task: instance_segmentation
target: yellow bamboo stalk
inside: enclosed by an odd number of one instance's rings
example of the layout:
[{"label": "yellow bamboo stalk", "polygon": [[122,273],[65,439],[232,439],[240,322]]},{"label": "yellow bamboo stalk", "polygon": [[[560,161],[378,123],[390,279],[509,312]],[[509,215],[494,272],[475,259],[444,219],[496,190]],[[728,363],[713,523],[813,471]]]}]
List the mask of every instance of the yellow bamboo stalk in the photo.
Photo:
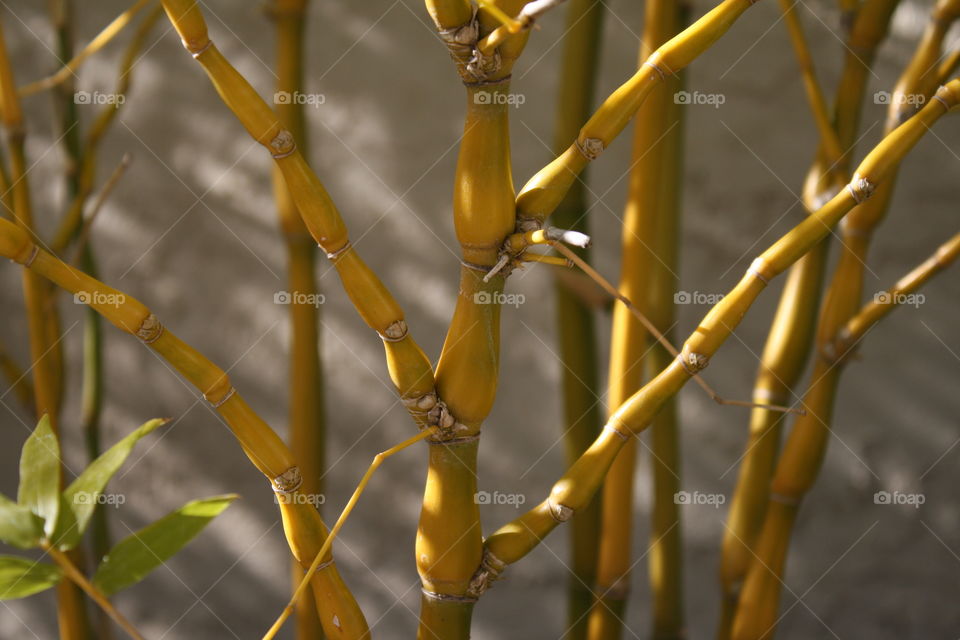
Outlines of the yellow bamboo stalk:
[{"label": "yellow bamboo stalk", "polygon": [[[290,451],[280,438],[253,410],[237,392],[226,373],[162,325],[154,314],[139,301],[97,280],[56,258],[35,244],[27,231],[8,221],[0,220],[0,254],[26,266],[30,272],[46,278],[65,290],[77,295],[116,327],[138,338],[163,358],[187,380],[197,388],[224,419],[249,459],[270,481],[277,496],[288,544],[294,556],[304,568],[309,567],[323,544],[328,532],[311,500],[302,493],[302,475]],[[324,570],[317,572],[313,585],[325,633],[333,637],[361,638],[368,632],[362,613],[340,577],[331,557],[324,557]]]},{"label": "yellow bamboo stalk", "polygon": [[[753,547],[762,525],[769,492],[769,483],[779,450],[782,416],[758,406],[751,412],[748,437],[723,536],[720,572],[722,592],[722,612],[718,632],[719,640],[729,639],[740,590],[753,557]],[[814,335],[828,247],[826,240],[814,247],[790,269],[764,349],[754,388],[754,401],[788,403],[807,361]],[[833,117],[838,127],[835,136],[843,153],[840,157],[831,157],[828,143],[822,140],[803,190],[803,202],[807,211],[813,211],[836,191],[837,185],[848,181],[849,155],[855,140],[857,118],[866,88],[865,80],[876,50],[886,33],[886,27],[876,27],[877,20],[889,23],[895,3],[884,0],[868,0],[852,26],[851,41],[858,44],[858,55],[845,55]],[[801,39],[794,42],[796,49],[806,49],[805,42]]]},{"label": "yellow bamboo stalk", "polygon": [[489,583],[509,564],[515,562],[531,551],[558,524],[566,521],[587,502],[598,488],[614,458],[628,440],[646,428],[667,399],[676,394],[695,372],[706,367],[712,356],[729,336],[769,280],[782,272],[824,237],[834,225],[858,203],[868,197],[875,185],[890,177],[893,167],[946,111],[960,103],[960,78],[946,84],[937,93],[938,99],[930,101],[921,111],[882,140],[860,164],[850,184],[822,207],[783,236],[756,259],[738,285],[710,310],[684,344],[680,356],[625,402],[611,417],[600,436],[554,486],[548,498],[486,539],[484,563],[475,580]]},{"label": "yellow bamboo stalk", "polygon": [[[809,414],[797,420],[774,472],[762,527],[758,530],[756,556],[750,559],[742,593],[733,624],[733,637],[739,640],[766,637],[774,630],[787,548],[793,521],[800,500],[815,479],[825,450],[833,405],[841,371],[829,350],[834,337],[846,321],[856,312],[861,293],[870,237],[886,211],[899,163],[894,161],[888,168],[889,180],[877,187],[874,197],[854,209],[841,226],[841,251],[839,261],[823,304],[817,330],[818,357],[815,362],[810,385],[802,400]],[[903,106],[912,104],[907,98],[929,85],[926,75],[935,68],[950,13],[956,16],[955,0],[944,0],[935,7],[932,19],[912,59],[899,80],[890,100],[886,130],[890,131],[905,119]]]},{"label": "yellow bamboo stalk", "polygon": [[[597,436],[600,422],[599,379],[594,314],[594,309],[557,275],[554,286],[561,375],[564,420],[562,427],[566,465],[572,464]],[[571,0],[567,13],[561,66],[562,70],[554,135],[555,151],[559,153],[577,133],[580,125],[589,115],[592,109],[604,11],[604,5],[598,0]],[[586,637],[587,615],[593,599],[592,586],[595,582],[600,517],[599,500],[590,502],[572,522],[567,604],[567,640],[581,640]],[[585,174],[575,183],[556,210],[555,223],[564,228],[580,232],[588,231]],[[530,239],[547,240],[544,230],[529,231]],[[589,260],[589,250],[585,247],[578,253],[584,260]],[[521,247],[512,247],[513,252],[520,253]]]},{"label": "yellow bamboo stalk", "polygon": [[[298,303],[302,299],[313,300],[318,290],[314,272],[316,247],[299,214],[278,168],[273,168],[273,188],[281,230],[285,241],[288,259],[288,289],[295,294],[290,307],[291,333],[289,382],[290,386],[289,409],[290,446],[296,457],[304,478],[303,492],[309,495],[317,495],[323,492],[322,478],[325,466],[325,437],[324,398],[319,333],[319,309],[316,305]],[[292,96],[303,92],[304,35],[307,0],[275,0],[269,9],[271,18],[276,22],[277,44],[277,92]],[[314,597],[308,585],[296,602],[296,624],[295,635],[298,640],[312,640],[322,633]],[[306,154],[306,130],[303,104],[292,99],[276,103],[275,110],[279,120],[300,143],[302,153]],[[297,590],[303,579],[303,570],[297,561],[291,565],[292,589]]]},{"label": "yellow bamboo stalk", "polygon": [[[659,228],[678,212],[668,208],[676,203],[677,167],[668,161],[680,139],[674,132],[679,123],[674,97],[681,84],[674,74],[650,90],[637,114],[627,200],[621,237],[621,269],[618,293],[633,301],[643,315],[650,317],[654,301],[650,293],[660,256]],[[603,484],[601,536],[598,557],[596,593],[598,603],[590,610],[588,636],[592,640],[619,637],[630,585],[630,570],[634,563],[632,551],[633,511],[633,490],[637,451],[637,440],[629,439],[611,467]],[[611,336],[608,399],[611,414],[643,385],[646,362],[643,357],[654,340],[626,306],[620,305],[614,307]],[[679,528],[667,525],[669,540],[656,540],[663,531],[650,531],[654,546],[650,564],[655,608],[654,638],[682,626],[682,598],[680,586]],[[676,481],[665,476],[677,472],[676,426],[661,422],[657,442],[667,458],[655,468],[654,507],[656,525],[669,519],[676,525],[679,516],[674,499]],[[647,2],[638,65],[644,70],[644,61],[681,29],[679,5],[673,2]]]}]

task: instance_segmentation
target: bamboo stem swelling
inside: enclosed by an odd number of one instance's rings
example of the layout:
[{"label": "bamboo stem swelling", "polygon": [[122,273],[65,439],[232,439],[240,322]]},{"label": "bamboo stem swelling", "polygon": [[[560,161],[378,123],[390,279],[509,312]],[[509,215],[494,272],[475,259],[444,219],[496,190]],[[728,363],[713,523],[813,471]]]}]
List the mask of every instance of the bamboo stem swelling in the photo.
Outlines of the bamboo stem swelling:
[{"label": "bamboo stem swelling", "polygon": [[515,562],[535,548],[541,539],[585,504],[598,488],[609,466],[626,441],[647,427],[666,400],[673,396],[695,372],[704,368],[718,348],[729,336],[769,280],[782,272],[824,237],[835,224],[859,202],[868,197],[876,185],[889,178],[894,166],[941,116],[960,102],[960,80],[952,80],[937,91],[938,99],[928,102],[922,110],[883,139],[862,161],[848,187],[782,237],[755,260],[739,284],[710,310],[684,344],[679,357],[625,402],[611,417],[603,432],[585,453],[557,482],[547,499],[514,521],[502,527],[485,540],[485,551],[503,566]]},{"label": "bamboo stem swelling", "polygon": [[[562,385],[564,421],[562,427],[566,465],[574,464],[598,434],[597,425],[601,424],[595,322],[593,309],[557,275],[554,287]],[[571,0],[567,12],[562,59],[562,70],[554,137],[556,153],[561,153],[591,113],[605,6],[598,0]],[[593,499],[571,523],[571,552],[569,564],[566,640],[581,640],[586,637],[587,615],[593,599],[600,517],[599,501]],[[586,176],[582,175],[572,186],[554,214],[554,221],[560,228],[588,232]],[[579,249],[580,257],[589,261],[589,248]]]},{"label": "bamboo stem swelling", "polygon": [[[288,290],[294,294],[289,307],[291,326],[289,385],[289,442],[303,477],[303,493],[309,495],[322,494],[325,463],[324,393],[320,355],[319,322],[319,309],[318,305],[298,303],[303,299],[313,299],[318,290],[314,272],[316,248],[285,184],[280,169],[273,167],[273,188],[280,225],[288,256]],[[276,25],[277,42],[276,55],[277,93],[293,96],[303,92],[304,32],[308,0],[276,0],[268,10]],[[298,640],[311,640],[320,636],[322,632],[314,598],[308,586],[296,603],[296,626],[295,635]],[[300,144],[301,152],[307,156],[304,105],[292,99],[276,103],[275,108],[278,119]],[[302,567],[295,560],[291,567],[292,589],[297,589],[303,577]]]},{"label": "bamboo stem swelling", "polygon": [[[682,86],[677,75],[670,75],[652,89],[637,112],[627,203],[623,221],[619,293],[634,302],[643,315],[656,317],[655,325],[661,330],[668,329],[672,315],[678,194],[681,177],[677,161],[681,139],[679,127],[680,111],[674,97]],[[638,442],[631,438],[617,457],[604,481],[602,497],[602,533],[599,547],[596,592],[597,604],[590,610],[588,637],[592,640],[620,637],[632,569],[633,491]],[[674,409],[670,407],[658,423],[653,441],[654,508],[650,555],[650,576],[654,602],[653,637],[672,637],[682,628],[682,610],[679,513],[674,497],[678,489],[678,451]],[[656,356],[659,367],[653,370],[645,356],[656,342],[627,306],[616,305],[613,312],[608,399],[612,413],[642,386],[646,366],[652,377],[671,362],[671,355],[664,350]],[[647,2],[638,63],[642,69],[655,50],[681,29],[681,6],[677,3],[654,0]]]}]

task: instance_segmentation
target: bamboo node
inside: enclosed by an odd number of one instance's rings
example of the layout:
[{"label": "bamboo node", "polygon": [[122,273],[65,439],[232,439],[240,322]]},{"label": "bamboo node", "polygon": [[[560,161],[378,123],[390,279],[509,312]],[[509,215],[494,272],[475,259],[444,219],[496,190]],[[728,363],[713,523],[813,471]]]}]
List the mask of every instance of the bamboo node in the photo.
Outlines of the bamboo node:
[{"label": "bamboo node", "polygon": [[382,340],[386,342],[398,342],[403,340],[407,336],[408,328],[405,321],[401,319],[392,323],[382,332],[378,332]]},{"label": "bamboo node", "polygon": [[552,498],[548,498],[547,503],[548,508],[553,519],[561,523],[568,521],[574,514],[574,509],[570,507],[553,501]]},{"label": "bamboo node", "polygon": [[288,469],[279,475],[272,479],[271,483],[275,493],[286,495],[295,492],[302,484],[302,476],[299,467],[293,466]]},{"label": "bamboo node", "polygon": [[183,46],[191,55],[195,59],[208,50],[213,44],[212,40],[208,36],[204,43],[198,47],[189,41],[181,37],[181,42]]},{"label": "bamboo node", "polygon": [[761,281],[765,285],[769,284],[770,278],[763,273],[764,270],[767,264],[762,257],[757,257],[751,264],[747,270],[748,274],[752,275]]},{"label": "bamboo node", "polygon": [[876,185],[872,183],[866,178],[857,173],[846,187],[848,191],[858,205],[873,195]]},{"label": "bamboo node", "polygon": [[606,423],[603,428],[612,432],[625,441],[629,440],[630,435],[626,434],[618,428],[611,423]]},{"label": "bamboo node", "polygon": [[39,246],[33,243],[31,243],[30,251],[26,259],[22,262],[20,264],[27,268],[30,268],[35,260],[39,253]]},{"label": "bamboo node", "polygon": [[604,150],[604,141],[598,138],[586,138],[582,141],[578,138],[574,143],[579,152],[587,159],[591,161],[596,159]]},{"label": "bamboo node", "polygon": [[426,422],[428,427],[433,426],[437,427],[437,431],[435,435],[428,440],[431,442],[436,442],[447,443],[464,437],[462,434],[469,429],[466,425],[457,421],[455,417],[451,414],[445,402],[435,395],[436,399],[435,405],[428,410],[426,416]]},{"label": "bamboo node", "polygon": [[960,97],[953,91],[949,85],[941,85],[934,94],[934,98],[944,105],[948,111],[957,105],[960,101]]},{"label": "bamboo node", "polygon": [[516,231],[520,233],[524,233],[532,231],[537,231],[543,227],[543,223],[542,219],[531,217],[524,217],[518,216],[516,220]]},{"label": "bamboo node", "polygon": [[162,335],[164,328],[155,315],[151,312],[141,323],[135,334],[144,344],[151,344],[157,340]]},{"label": "bamboo node", "polygon": [[281,159],[292,155],[296,150],[296,144],[293,136],[291,132],[285,129],[281,129],[269,143],[272,153],[273,159]]},{"label": "bamboo node", "polygon": [[468,595],[462,596],[451,594],[445,594],[429,591],[424,588],[420,588],[422,592],[427,598],[440,601],[467,603],[472,603],[476,602],[477,598]]},{"label": "bamboo node", "polygon": [[496,580],[500,578],[502,573],[506,569],[507,564],[495,556],[490,550],[485,548],[483,554],[480,566],[470,581],[466,594],[474,599],[478,599]]},{"label": "bamboo node", "polygon": [[650,67],[652,69],[656,72],[660,80],[663,81],[666,79],[667,72],[662,68],[653,60],[646,60],[642,66]]},{"label": "bamboo node", "polygon": [[227,392],[223,397],[216,401],[212,400],[205,395],[205,399],[216,409],[220,408],[222,406],[236,394],[236,389],[232,385]]},{"label": "bamboo node", "polygon": [[706,368],[709,362],[709,358],[702,354],[686,351],[684,351],[677,355],[677,358],[683,368],[689,375],[694,376],[698,372]]},{"label": "bamboo node", "polygon": [[[334,261],[352,247],[352,243],[348,240],[343,246],[335,251],[331,252],[326,252],[326,256],[329,260]],[[324,247],[320,247],[321,249]]]}]

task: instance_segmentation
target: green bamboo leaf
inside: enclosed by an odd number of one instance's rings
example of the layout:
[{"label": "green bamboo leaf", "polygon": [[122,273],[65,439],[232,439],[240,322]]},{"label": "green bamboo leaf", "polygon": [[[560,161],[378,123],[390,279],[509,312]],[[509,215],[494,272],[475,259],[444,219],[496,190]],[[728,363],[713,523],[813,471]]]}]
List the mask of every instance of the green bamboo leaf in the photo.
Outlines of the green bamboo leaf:
[{"label": "green bamboo leaf", "polygon": [[44,532],[49,536],[55,527],[60,503],[60,480],[61,468],[59,443],[50,423],[49,416],[43,415],[36,428],[24,444],[20,461],[20,482],[18,492],[18,502],[44,520]]},{"label": "green bamboo leaf", "polygon": [[164,419],[155,419],[145,423],[119,441],[90,464],[69,486],[62,495],[59,519],[52,539],[61,550],[71,549],[78,544],[93,514],[103,490],[111,478],[123,464],[138,441],[168,421]]},{"label": "green bamboo leaf", "polygon": [[93,578],[92,583],[108,596],[141,580],[154,569],[175,554],[203,529],[209,522],[226,508],[238,496],[231,494],[193,501],[117,543],[102,561]]},{"label": "green bamboo leaf", "polygon": [[8,544],[25,549],[37,547],[43,534],[43,521],[28,508],[13,502],[4,496],[0,494],[0,540]]},{"label": "green bamboo leaf", "polygon": [[62,576],[60,569],[53,565],[45,564],[14,556],[0,556],[0,600],[6,600],[26,597],[45,590],[55,585],[61,580]]}]

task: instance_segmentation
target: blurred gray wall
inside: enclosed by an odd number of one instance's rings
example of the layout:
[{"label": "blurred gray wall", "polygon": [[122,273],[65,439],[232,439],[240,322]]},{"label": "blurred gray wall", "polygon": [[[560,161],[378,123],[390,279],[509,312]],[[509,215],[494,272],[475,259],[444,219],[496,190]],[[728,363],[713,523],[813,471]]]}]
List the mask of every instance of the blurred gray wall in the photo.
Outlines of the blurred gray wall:
[{"label": "blurred gray wall", "polygon": [[[843,380],[830,447],[820,480],[804,504],[793,541],[779,638],[955,638],[960,632],[956,595],[960,573],[960,508],[957,498],[960,279],[951,271],[931,283],[919,308],[903,308],[872,332]],[[248,138],[163,20],[134,71],[134,86],[99,155],[102,180],[126,152],[135,159],[96,223],[93,239],[104,280],[147,303],[167,326],[229,371],[238,389],[277,430],[285,435],[287,307],[273,304],[273,293],[284,289],[285,258],[270,197],[270,156]],[[464,108],[464,93],[417,0],[354,2],[317,0],[310,12],[306,91],[324,94],[325,103],[309,110],[312,162],[343,213],[357,248],[402,302],[413,333],[433,359],[439,352],[457,288],[458,252],[450,216],[452,180]],[[192,498],[224,492],[241,493],[240,499],[186,550],[116,601],[150,638],[259,638],[281,609],[288,593],[287,551],[269,486],[244,457],[226,427],[194,390],[142,345],[109,327],[105,440],[110,443],[150,417],[171,416],[173,424],[141,445],[111,488],[127,502],[109,515],[117,539]],[[725,95],[724,105],[688,107],[681,290],[719,294],[732,287],[755,255],[803,217],[796,199],[817,139],[776,2],[753,7],[688,74],[688,90]],[[507,291],[525,294],[526,304],[504,310],[502,375],[496,406],[483,432],[481,489],[524,494],[528,505],[539,500],[562,471],[558,379],[550,273],[542,266],[511,277]],[[324,363],[328,384],[330,441],[325,516],[332,522],[373,455],[411,434],[411,423],[391,390],[378,337],[361,323],[326,262],[321,260]],[[424,473],[422,445],[390,459],[376,477],[336,544],[338,563],[380,638],[413,636],[420,593],[412,553]],[[865,282],[866,292],[881,291],[957,230],[960,119],[944,118],[905,163],[889,218],[877,236]],[[475,636],[480,639],[561,636],[567,536],[562,528],[497,584],[475,609]],[[526,102],[511,113],[516,188],[550,158],[563,15],[558,11],[542,20],[514,74],[513,88]],[[747,409],[715,406],[694,384],[681,393],[685,490],[731,494],[746,433]],[[710,638],[718,614],[717,562],[726,507],[692,506],[684,510],[686,608],[691,638]],[[273,93],[273,30],[255,4],[206,0],[211,35],[225,54],[265,97]],[[48,234],[63,210],[62,157],[47,95],[28,98],[30,184],[40,227]],[[611,280],[618,273],[619,232],[630,146],[628,132],[591,169],[596,264]],[[705,375],[724,396],[747,399],[781,282],[762,295]],[[875,91],[891,89],[921,30],[930,2],[904,2],[871,76],[857,157],[878,140],[885,108],[871,99]],[[20,83],[46,75],[55,65],[44,3],[7,0],[1,14]],[[633,72],[641,27],[642,2],[609,1],[598,94],[606,95]],[[834,2],[799,4],[824,87],[834,87],[843,50]],[[64,420],[66,462],[76,471],[84,460],[77,430],[81,308],[62,296],[64,342],[72,367]],[[53,598],[48,594],[0,606],[0,637],[54,638]],[[18,266],[0,264],[0,336],[22,364],[28,361]],[[3,395],[0,419],[4,431],[0,483],[7,496],[15,493],[17,456],[33,420],[11,395]],[[110,93],[128,33],[87,62],[79,74],[78,89]],[[646,637],[649,621],[644,561],[636,566],[626,637]],[[85,42],[129,3],[77,3],[78,34]],[[635,551],[647,548],[650,480],[645,455],[637,475]],[[876,490],[922,492],[927,501],[919,508],[874,505]],[[678,336],[694,328],[707,306],[680,306]],[[483,510],[487,533],[518,513],[507,505]],[[95,110],[81,106],[85,127]],[[697,1],[695,15],[713,3]]]}]

